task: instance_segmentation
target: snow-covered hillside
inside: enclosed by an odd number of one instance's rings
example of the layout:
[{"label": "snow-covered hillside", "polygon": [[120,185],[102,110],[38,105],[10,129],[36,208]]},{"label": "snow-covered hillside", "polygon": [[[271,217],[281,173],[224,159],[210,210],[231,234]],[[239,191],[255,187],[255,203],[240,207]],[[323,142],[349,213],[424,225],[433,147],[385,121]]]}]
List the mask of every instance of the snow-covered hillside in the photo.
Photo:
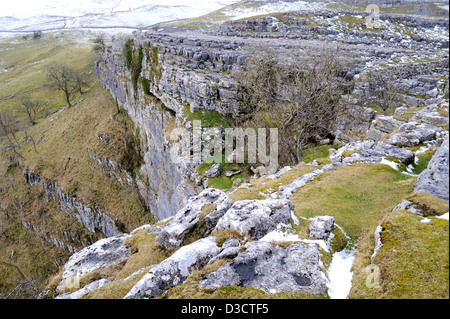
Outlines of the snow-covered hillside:
[{"label": "snow-covered hillside", "polygon": [[0,13],[0,38],[9,35],[15,31],[25,31],[86,28],[142,28],[162,22],[180,19],[197,17],[222,8],[227,5],[238,2],[238,0],[193,0],[189,1],[175,0],[160,1],[156,0],[82,0],[78,1],[60,0],[44,0],[40,1],[28,0],[2,1]]}]

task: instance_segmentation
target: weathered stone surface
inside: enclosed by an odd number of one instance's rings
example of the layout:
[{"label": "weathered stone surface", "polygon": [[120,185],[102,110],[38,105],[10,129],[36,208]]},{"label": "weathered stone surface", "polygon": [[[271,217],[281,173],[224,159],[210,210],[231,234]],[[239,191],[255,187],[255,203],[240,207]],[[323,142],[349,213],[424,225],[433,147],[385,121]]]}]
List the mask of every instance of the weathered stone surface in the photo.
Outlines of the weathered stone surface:
[{"label": "weathered stone surface", "polygon": [[109,237],[116,236],[120,234],[113,219],[102,211],[99,207],[95,206],[85,205],[68,194],[63,192],[58,185],[50,181],[44,179],[37,175],[31,170],[25,169],[22,174],[25,182],[33,186],[42,186],[47,196],[54,198],[60,202],[62,210],[70,216],[75,218],[78,222],[86,227],[90,231],[95,233],[100,230],[103,234]]},{"label": "weathered stone surface", "polygon": [[65,288],[76,288],[79,282],[79,279],[92,272],[109,266],[115,264],[117,264],[126,259],[130,256],[131,252],[129,248],[125,247],[124,242],[131,235],[123,235],[119,236],[102,239],[74,254],[70,258],[64,266],[64,271],[62,275],[62,279],[57,289],[58,292],[63,292]]},{"label": "weathered stone surface", "polygon": [[56,297],[55,299],[79,299],[88,292],[96,290],[110,283],[110,281],[105,279],[102,279],[95,281],[79,290],[75,291],[77,292],[63,294]]},{"label": "weathered stone surface", "polygon": [[148,298],[154,298],[162,295],[168,290],[185,281],[192,272],[202,268],[208,263],[211,258],[219,254],[221,250],[216,244],[214,237],[208,237],[199,240],[189,245],[184,246],[177,251],[170,257],[150,270],[130,291],[125,297],[125,299],[135,299],[143,297]]},{"label": "weathered stone surface", "polygon": [[295,181],[288,185],[282,186],[280,187],[278,192],[280,198],[287,199],[291,197],[297,190],[315,179],[319,176],[325,172],[322,170],[316,170],[314,171],[306,174],[295,180]]},{"label": "weathered stone surface", "polygon": [[404,123],[398,130],[398,131],[387,140],[386,143],[397,146],[408,147],[418,145],[424,142],[434,140],[436,137],[436,133],[442,130],[434,126],[428,124]]},{"label": "weathered stone surface", "polygon": [[395,119],[391,116],[377,116],[375,120],[374,120],[372,124],[373,128],[377,129],[382,132],[390,134],[391,133],[397,128],[404,123]]},{"label": "weathered stone surface", "polygon": [[185,207],[181,209],[169,223],[161,227],[159,234],[156,240],[160,246],[166,249],[175,249],[180,246],[186,234],[199,222],[202,209],[207,205],[214,205],[214,209],[205,217],[205,221],[210,228],[213,228],[218,219],[226,213],[233,203],[233,201],[223,192],[219,190],[210,188],[205,190],[197,196],[191,197]]},{"label": "weathered stone surface", "polygon": [[419,176],[415,184],[415,192],[422,193],[422,192],[429,193],[449,202],[449,138],[448,134],[444,141],[430,161],[427,168]]},{"label": "weathered stone surface", "polygon": [[290,225],[290,220],[291,212],[294,208],[293,203],[288,200],[283,199],[279,200],[265,199],[267,200],[247,200],[236,202],[217,223],[215,230],[232,230],[236,231],[241,235],[248,235],[253,239],[260,239],[269,232],[275,229],[279,224]]},{"label": "weathered stone surface", "polygon": [[319,262],[319,253],[317,245],[300,244],[292,244],[285,249],[278,247],[274,248],[272,243],[258,241],[246,243],[246,251],[241,253],[229,263],[199,282],[199,288],[204,289],[214,289],[229,286],[252,287],[263,290],[267,293],[275,293],[293,291],[304,291],[316,294],[320,294],[326,292],[326,282],[323,274],[320,269]]},{"label": "weathered stone surface", "polygon": [[230,178],[241,173],[241,171],[227,171],[225,174],[226,177],[230,177]]},{"label": "weathered stone surface", "polygon": [[350,104],[342,107],[341,112],[337,116],[335,127],[334,132],[335,130],[336,139],[346,142],[350,142],[354,140],[348,136],[356,134],[366,134],[366,133],[375,117],[376,113],[373,109],[366,107],[360,106],[356,104]]},{"label": "weathered stone surface", "polygon": [[[397,159],[406,165],[413,163],[415,159],[415,155],[412,151],[382,142],[368,141],[362,142],[353,142],[346,145],[330,156],[330,159],[334,165],[340,163],[348,164],[356,162],[377,163],[381,162],[383,157],[392,157]],[[344,155],[352,153],[350,157]]]},{"label": "weathered stone surface", "polygon": [[332,216],[317,216],[319,217],[314,218],[309,227],[309,237],[317,239],[322,239],[327,240],[334,226],[335,218]]},{"label": "weathered stone surface", "polygon": [[207,171],[206,171],[204,176],[210,178],[215,178],[221,175],[222,171],[221,166],[220,164],[215,164]]}]

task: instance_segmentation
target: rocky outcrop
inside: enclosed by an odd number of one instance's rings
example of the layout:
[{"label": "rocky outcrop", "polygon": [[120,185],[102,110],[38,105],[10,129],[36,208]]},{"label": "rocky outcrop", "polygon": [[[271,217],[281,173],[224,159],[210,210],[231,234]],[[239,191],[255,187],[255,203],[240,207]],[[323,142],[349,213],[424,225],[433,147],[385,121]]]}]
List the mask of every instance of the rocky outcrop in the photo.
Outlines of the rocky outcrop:
[{"label": "rocky outcrop", "polygon": [[[180,120],[175,119],[175,111],[181,115],[186,105],[182,104],[182,99],[173,92],[166,92],[156,86],[154,80],[160,77],[155,74],[161,74],[161,83],[173,83],[185,83],[179,79],[167,78],[181,70],[169,64],[169,53],[165,56],[158,40],[151,42],[136,38],[134,44],[134,51],[137,52],[142,46],[142,78],[147,79],[150,91],[145,92],[141,83],[133,83],[131,71],[127,67],[123,53],[124,49],[124,43],[120,42],[113,44],[102,53],[101,60],[96,66],[97,75],[101,84],[110,91],[120,107],[125,109],[134,123],[138,139],[141,143],[141,151],[143,159],[136,182],[140,192],[151,212],[160,219],[165,219],[175,214],[187,202],[188,198],[198,193],[198,189],[190,182],[189,178],[195,171],[196,165],[187,162],[179,163],[174,161],[171,156],[171,144],[169,140],[170,131],[166,130],[170,123],[176,124],[173,128],[181,125]],[[169,68],[175,73],[170,73]],[[197,88],[192,90],[197,93]],[[185,76],[181,73],[179,77]]]},{"label": "rocky outcrop", "polygon": [[181,248],[162,263],[157,265],[148,272],[131,290],[125,297],[125,299],[133,299],[145,297],[148,298],[154,298],[163,295],[168,289],[172,288],[181,283],[194,271],[200,269],[208,263],[211,258],[220,253],[221,249],[216,245],[214,237],[208,237],[199,240],[191,244]]},{"label": "rocky outcrop", "polygon": [[61,209],[70,216],[75,218],[78,222],[86,227],[90,231],[94,233],[101,231],[100,232],[109,237],[119,235],[120,233],[117,228],[114,220],[109,216],[100,210],[100,208],[96,206],[87,206],[76,200],[76,198],[62,192],[59,186],[51,181],[42,178],[34,173],[33,171],[26,168],[23,172],[23,177],[25,182],[33,186],[42,187],[48,197],[51,197],[59,201],[61,205]]},{"label": "rocky outcrop", "polygon": [[79,250],[72,244],[78,241],[77,239],[73,238],[69,232],[65,231],[59,232],[59,234],[62,239],[58,238],[44,230],[36,226],[31,223],[26,221],[19,216],[15,216],[5,211],[5,215],[9,218],[13,219],[20,223],[26,228],[35,232],[40,235],[48,242],[58,247],[65,249],[72,253],[75,253]]},{"label": "rocky outcrop", "polygon": [[346,145],[330,156],[330,159],[334,165],[339,163],[348,164],[357,162],[374,163],[380,163],[384,157],[391,157],[396,159],[406,165],[414,163],[415,158],[415,154],[411,151],[382,142],[365,141],[363,142],[353,142]]},{"label": "rocky outcrop", "polygon": [[335,218],[332,216],[319,216],[315,218],[314,218],[311,223],[309,227],[309,235],[311,238],[327,240],[334,226]]},{"label": "rocky outcrop", "polygon": [[[188,232],[203,218],[209,228],[213,228],[217,222],[218,219],[224,215],[234,202],[222,191],[215,189],[208,189],[196,196],[190,198],[186,206],[179,211],[169,223],[156,229],[150,230],[153,232],[159,232],[156,240],[161,247],[171,250],[179,247]],[[202,213],[207,214],[206,216],[201,216]]]},{"label": "rocky outcrop", "polygon": [[129,257],[131,253],[130,249],[124,246],[125,240],[131,235],[123,235],[119,236],[102,239],[90,246],[85,248],[71,256],[65,265],[61,281],[57,288],[57,292],[61,293],[68,289],[79,288],[79,281],[82,277],[99,269],[102,269],[111,265],[119,263]]},{"label": "rocky outcrop", "polygon": [[421,193],[422,192],[429,193],[446,201],[449,202],[449,136],[447,136],[429,163],[427,169],[420,174],[415,184],[415,192]]},{"label": "rocky outcrop", "polygon": [[274,200],[268,199],[266,200],[248,200],[235,202],[232,206],[217,223],[215,230],[228,230],[235,231],[242,236],[250,236],[251,239],[256,240],[261,238],[271,231],[276,229],[280,225],[290,225],[291,212],[293,211],[294,207],[293,203],[288,200],[283,199],[279,200]]},{"label": "rocky outcrop", "polygon": [[273,244],[268,242],[258,241],[256,242],[250,242],[245,245],[246,250],[242,252],[229,263],[210,274],[203,280],[199,281],[199,288],[206,289],[215,289],[228,286],[251,287],[261,289],[267,293],[274,293],[298,291],[303,291],[315,294],[325,293],[326,289],[326,281],[319,265],[319,259],[320,255],[317,246],[299,243],[289,245],[286,249],[278,246],[274,248]]}]

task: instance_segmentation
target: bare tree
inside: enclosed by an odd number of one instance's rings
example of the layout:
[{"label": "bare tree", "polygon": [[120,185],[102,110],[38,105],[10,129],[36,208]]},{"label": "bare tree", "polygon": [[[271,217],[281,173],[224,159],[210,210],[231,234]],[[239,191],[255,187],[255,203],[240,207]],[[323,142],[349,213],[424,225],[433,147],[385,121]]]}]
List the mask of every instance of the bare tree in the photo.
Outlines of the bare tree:
[{"label": "bare tree", "polygon": [[17,139],[15,134],[18,130],[18,126],[16,121],[12,115],[8,112],[4,112],[0,111],[0,136],[5,136],[7,137],[12,136],[13,140],[18,144]]},{"label": "bare tree", "polygon": [[84,94],[83,88],[88,87],[89,87],[89,74],[86,72],[80,71],[76,71],[75,74],[75,79],[77,87],[77,91],[78,91],[80,95]]},{"label": "bare tree", "polygon": [[24,157],[17,151],[20,149],[20,144],[16,136],[16,132],[19,130],[17,123],[14,118],[10,113],[6,112],[0,112],[0,137],[5,136],[7,140],[7,143],[4,148],[4,151],[11,151],[20,157]]},{"label": "bare tree", "polygon": [[368,74],[366,79],[368,84],[367,90],[365,90],[364,100],[370,102],[375,103],[381,108],[385,115],[392,114],[395,110],[397,103],[399,90],[398,87],[398,83],[396,80],[396,76],[387,71],[383,73],[374,71]]},{"label": "bare tree", "polygon": [[44,101],[40,100],[31,100],[28,98],[22,101],[21,110],[21,111],[27,115],[30,125],[34,125],[36,122],[37,118],[41,115],[43,111],[46,107],[46,103]]},{"label": "bare tree", "polygon": [[260,127],[278,127],[282,133],[279,140],[279,147],[284,150],[280,155],[281,164],[294,164],[301,161],[303,148],[309,144],[314,144],[325,138],[332,136],[332,127],[337,113],[336,109],[339,99],[345,90],[347,83],[340,75],[343,67],[338,59],[339,53],[334,51],[323,51],[318,54],[306,54],[309,58],[302,62],[296,61],[287,62],[274,58],[270,52],[255,54],[248,62],[245,69],[238,76],[240,84],[238,96],[241,103],[241,109],[247,114],[240,114],[239,118],[248,125]]},{"label": "bare tree", "polygon": [[66,101],[69,107],[73,106],[70,101],[72,96],[75,92],[79,90],[80,86],[77,80],[77,72],[71,68],[64,64],[59,64],[49,67],[47,78],[49,87],[54,89],[63,91],[65,95]]}]

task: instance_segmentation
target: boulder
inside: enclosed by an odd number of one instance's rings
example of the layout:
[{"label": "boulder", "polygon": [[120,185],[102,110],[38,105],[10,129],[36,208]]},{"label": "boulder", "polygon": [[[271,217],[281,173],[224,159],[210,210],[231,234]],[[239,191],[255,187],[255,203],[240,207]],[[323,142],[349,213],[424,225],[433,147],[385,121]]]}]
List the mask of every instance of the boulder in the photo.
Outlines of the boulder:
[{"label": "boulder", "polygon": [[230,178],[241,173],[241,171],[227,171],[225,174],[225,176]]},{"label": "boulder", "polygon": [[177,249],[181,244],[186,235],[199,221],[205,205],[209,205],[213,207],[211,212],[206,216],[204,217],[207,225],[211,228],[215,227],[217,220],[226,213],[227,210],[232,206],[233,202],[225,193],[217,189],[209,188],[204,191],[197,196],[191,197],[185,207],[182,208],[174,217],[171,221],[159,229],[159,233],[156,239],[157,243],[162,247],[166,249]]},{"label": "boulder", "polygon": [[403,124],[404,123],[395,119],[391,116],[388,116],[378,115],[372,124],[373,128],[374,128],[384,133],[388,133],[388,134],[392,133],[395,129]]},{"label": "boulder", "polygon": [[430,161],[427,168],[420,174],[415,184],[415,192],[420,193],[429,193],[446,201],[449,202],[449,136],[447,135],[442,144],[436,152],[432,159]]},{"label": "boulder", "polygon": [[248,235],[254,240],[260,239],[272,230],[276,229],[278,225],[290,225],[291,213],[295,207],[291,201],[283,199],[267,199],[265,200],[246,200],[236,202],[218,221],[215,230],[233,230],[237,232],[242,236]]},{"label": "boulder", "polygon": [[401,126],[396,133],[391,136],[385,143],[401,147],[409,147],[418,145],[424,142],[434,140],[436,137],[437,132],[444,130],[428,124],[419,124],[412,122],[406,123]]},{"label": "boulder", "polygon": [[220,176],[221,172],[222,172],[220,164],[215,164],[207,171],[206,171],[204,176],[210,178],[215,178],[219,176]]},{"label": "boulder", "polygon": [[332,216],[319,216],[314,219],[311,223],[309,227],[309,237],[317,239],[320,239],[327,240],[334,226],[335,218]]},{"label": "boulder", "polygon": [[124,299],[153,298],[163,295],[168,290],[184,282],[191,273],[207,265],[211,258],[219,254],[222,250],[216,244],[214,237],[208,237],[199,240],[189,245],[183,247],[178,250],[170,257],[161,263],[152,268],[129,292]]},{"label": "boulder", "polygon": [[309,292],[313,294],[318,294],[325,293],[326,289],[326,282],[325,277],[320,270],[319,261],[320,254],[317,245],[311,244],[296,243],[284,248],[278,246],[274,248],[273,243],[258,241],[256,242],[250,242],[245,245],[246,250],[241,253],[229,263],[210,274],[204,279],[199,281],[199,288],[204,289],[215,289],[228,286],[251,287],[261,289],[267,293],[274,293],[298,291]]},{"label": "boulder", "polygon": [[[331,155],[330,159],[334,165],[342,162],[347,164],[356,162],[379,163],[383,157],[392,157],[397,159],[406,165],[414,163],[415,155],[412,151],[382,142],[366,141],[364,142],[352,142],[339,149],[336,153]],[[345,153],[353,153],[350,157],[344,157]]]},{"label": "boulder", "polygon": [[102,239],[91,245],[72,255],[65,265],[61,281],[57,288],[57,292],[62,292],[67,288],[79,288],[79,280],[84,276],[95,271],[121,262],[126,259],[131,255],[131,250],[124,245],[125,240],[131,236],[129,235],[124,235],[120,236]]}]

